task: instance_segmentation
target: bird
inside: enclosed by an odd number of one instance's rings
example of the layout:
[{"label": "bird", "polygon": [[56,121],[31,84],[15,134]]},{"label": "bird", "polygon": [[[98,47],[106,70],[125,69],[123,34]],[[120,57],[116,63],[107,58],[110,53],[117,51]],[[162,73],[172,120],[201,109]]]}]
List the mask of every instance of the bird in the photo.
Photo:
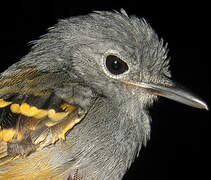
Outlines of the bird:
[{"label": "bird", "polygon": [[86,15],[76,16],[60,20],[53,27],[49,28],[47,33],[36,40],[32,41],[30,52],[0,74],[0,180],[25,180],[29,179],[50,180],[121,180],[139,154],[142,146],[146,146],[150,137],[151,127],[151,118],[149,112],[149,108],[160,96],[197,108],[209,110],[207,104],[200,98],[176,83],[172,80],[169,68],[168,46],[156,33],[147,21],[134,15],[129,15],[122,9],[118,11],[94,11]]}]

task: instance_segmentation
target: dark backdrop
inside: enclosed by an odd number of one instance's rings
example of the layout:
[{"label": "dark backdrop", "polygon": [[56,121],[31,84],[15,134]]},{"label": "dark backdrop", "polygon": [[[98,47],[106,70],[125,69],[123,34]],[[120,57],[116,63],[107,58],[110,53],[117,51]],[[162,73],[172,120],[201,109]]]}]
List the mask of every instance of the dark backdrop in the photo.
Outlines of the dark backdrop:
[{"label": "dark backdrop", "polygon": [[[0,37],[0,66],[1,72],[10,65],[18,60],[29,51],[28,42],[37,38],[41,35],[45,33],[47,28],[55,24],[59,19],[77,15],[86,14],[95,10],[118,10],[122,7],[126,10],[128,14],[135,14],[140,17],[144,17],[156,31],[169,45],[171,61],[171,69],[174,79],[192,90],[206,100],[209,105],[210,100],[210,79],[208,59],[204,59],[205,48],[202,41],[207,39],[207,35],[205,31],[208,25],[204,20],[206,17],[206,11],[201,4],[193,3],[185,4],[181,2],[165,4],[154,4],[152,1],[146,4],[141,1],[131,1],[123,4],[119,3],[113,4],[108,8],[97,7],[102,2],[96,2],[94,7],[90,4],[91,7],[81,7],[83,1],[77,8],[72,6],[73,1],[37,1],[19,1],[15,4],[9,1],[5,4],[1,4],[0,8],[1,12]],[[161,98],[150,111],[153,119],[152,126],[151,140],[148,143],[147,147],[142,149],[139,157],[125,176],[124,180],[135,179],[146,179],[150,180],[155,178],[164,180],[169,179],[189,179],[193,178],[204,179],[209,173],[210,147],[209,149],[210,138],[208,122],[210,119],[210,113],[205,111],[188,107],[166,99]],[[108,6],[107,2],[104,2],[104,6]]]}]

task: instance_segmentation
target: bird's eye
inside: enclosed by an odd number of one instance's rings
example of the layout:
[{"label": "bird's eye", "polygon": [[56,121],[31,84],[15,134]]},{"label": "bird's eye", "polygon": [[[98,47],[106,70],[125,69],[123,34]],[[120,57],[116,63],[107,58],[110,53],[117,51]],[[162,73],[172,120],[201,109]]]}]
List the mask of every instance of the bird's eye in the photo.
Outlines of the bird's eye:
[{"label": "bird's eye", "polygon": [[117,56],[113,55],[108,55],[106,58],[106,66],[110,73],[114,74],[115,75],[119,75],[125,72],[129,69],[127,64],[119,58]]}]

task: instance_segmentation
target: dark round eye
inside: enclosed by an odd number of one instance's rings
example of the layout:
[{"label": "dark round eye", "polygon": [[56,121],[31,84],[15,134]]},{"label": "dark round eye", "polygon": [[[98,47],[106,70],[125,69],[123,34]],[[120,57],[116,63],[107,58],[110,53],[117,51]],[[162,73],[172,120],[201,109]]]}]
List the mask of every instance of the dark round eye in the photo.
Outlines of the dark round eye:
[{"label": "dark round eye", "polygon": [[128,69],[128,65],[123,61],[121,59],[114,55],[108,55],[106,58],[106,66],[110,73],[114,74],[115,75],[119,75],[127,71]]}]

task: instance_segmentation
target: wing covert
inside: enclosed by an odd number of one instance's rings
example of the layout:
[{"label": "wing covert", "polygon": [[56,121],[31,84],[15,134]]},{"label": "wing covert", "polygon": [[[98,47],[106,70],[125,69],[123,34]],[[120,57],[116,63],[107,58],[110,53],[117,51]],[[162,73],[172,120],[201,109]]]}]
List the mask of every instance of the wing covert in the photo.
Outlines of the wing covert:
[{"label": "wing covert", "polygon": [[66,134],[78,123],[84,118],[93,101],[93,94],[88,93],[86,92],[91,90],[76,83],[70,88],[65,89],[69,92],[67,93],[62,92],[62,97],[57,93],[59,90],[58,86],[64,86],[63,82],[68,81],[61,79],[61,73],[53,73],[41,72],[33,70],[30,72],[23,69],[23,71],[15,71],[18,73],[8,74],[0,77],[0,144],[7,144],[6,149],[1,149],[0,154],[5,154],[0,157],[0,163],[6,156],[15,157],[20,155],[25,156],[33,152],[56,142],[59,140],[65,140]]}]

